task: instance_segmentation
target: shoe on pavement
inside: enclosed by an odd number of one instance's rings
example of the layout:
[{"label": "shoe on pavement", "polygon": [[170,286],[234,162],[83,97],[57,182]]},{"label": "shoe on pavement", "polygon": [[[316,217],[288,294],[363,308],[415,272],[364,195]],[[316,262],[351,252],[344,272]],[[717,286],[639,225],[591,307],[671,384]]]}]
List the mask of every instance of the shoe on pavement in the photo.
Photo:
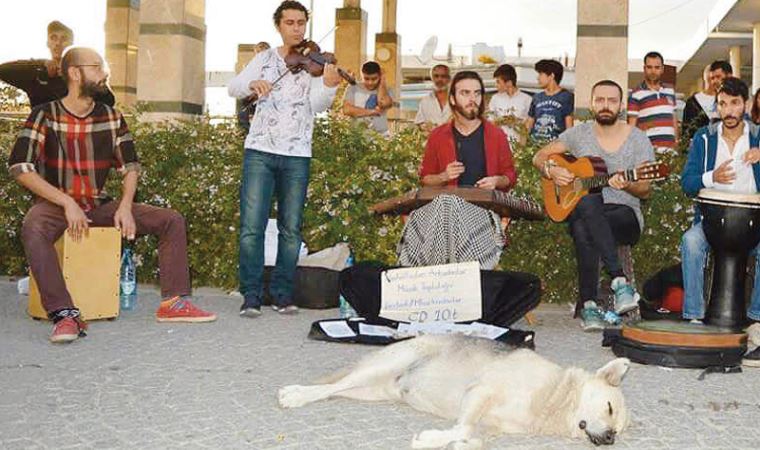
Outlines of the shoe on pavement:
[{"label": "shoe on pavement", "polygon": [[245,317],[254,318],[262,315],[260,303],[252,299],[246,299],[241,306],[239,314],[241,317]]},{"label": "shoe on pavement", "polygon": [[68,343],[86,335],[84,332],[86,328],[86,324],[77,318],[69,317],[65,317],[54,324],[54,328],[49,340],[53,343]]},{"label": "shoe on pavement", "polygon": [[295,305],[292,304],[288,305],[284,305],[282,306],[273,304],[272,309],[277,312],[284,315],[290,315],[298,313],[300,309]]},{"label": "shoe on pavement", "polygon": [[580,314],[582,322],[581,326],[583,330],[588,332],[593,331],[600,331],[605,328],[604,313],[601,308],[598,307],[595,301],[586,301]]},{"label": "shoe on pavement", "polygon": [[742,365],[750,367],[760,367],[760,347],[758,347],[753,350],[746,353],[742,360]]},{"label": "shoe on pavement", "polygon": [[170,299],[162,301],[156,312],[156,318],[158,322],[208,322],[215,321],[217,317],[214,313],[207,312],[197,307],[187,298],[177,296]]},{"label": "shoe on pavement", "polygon": [[625,277],[616,277],[612,282],[610,286],[614,294],[614,310],[619,316],[638,308],[638,295],[631,284],[627,280]]}]

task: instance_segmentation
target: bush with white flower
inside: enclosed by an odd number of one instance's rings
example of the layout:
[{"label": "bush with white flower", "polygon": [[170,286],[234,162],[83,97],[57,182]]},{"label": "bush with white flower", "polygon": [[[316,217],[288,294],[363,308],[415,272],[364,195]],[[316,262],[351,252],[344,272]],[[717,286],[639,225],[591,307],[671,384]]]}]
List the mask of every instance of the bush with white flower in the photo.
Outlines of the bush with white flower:
[{"label": "bush with white flower", "polygon": [[[189,260],[194,284],[232,288],[237,284],[239,196],[244,134],[233,124],[211,124],[207,117],[194,121],[154,124],[129,120],[144,169],[137,196],[137,201],[178,210],[187,219]],[[399,217],[375,217],[367,210],[371,205],[417,187],[417,174],[427,136],[415,128],[404,129],[388,139],[368,130],[366,126],[338,116],[319,118],[315,127],[311,177],[303,227],[304,240],[312,252],[343,242],[350,243],[357,261],[372,260],[387,264],[394,264],[396,246],[403,226]],[[577,294],[574,250],[565,224],[546,222],[513,221],[508,231],[510,243],[501,261],[501,268],[535,273],[543,280],[545,301],[558,302],[574,301]],[[674,175],[666,182],[655,185],[655,193],[643,206],[646,229],[634,251],[636,276],[639,284],[656,271],[677,260],[679,240],[691,216],[691,202],[681,194],[678,177]],[[2,169],[0,176],[0,274],[23,275],[27,269],[19,234],[24,213],[31,204],[31,196],[10,179],[7,170]],[[517,192],[529,194],[540,201],[539,175],[530,162],[537,148],[531,143],[513,149],[519,174]],[[138,276],[141,282],[152,281],[158,277],[156,239],[138,239],[136,254],[140,255]],[[7,158],[19,129],[19,123],[0,120],[0,145],[3,149],[0,165],[7,166]],[[666,156],[675,174],[680,173],[684,156]],[[119,177],[114,174],[108,187],[109,193],[118,195],[120,188]]]}]

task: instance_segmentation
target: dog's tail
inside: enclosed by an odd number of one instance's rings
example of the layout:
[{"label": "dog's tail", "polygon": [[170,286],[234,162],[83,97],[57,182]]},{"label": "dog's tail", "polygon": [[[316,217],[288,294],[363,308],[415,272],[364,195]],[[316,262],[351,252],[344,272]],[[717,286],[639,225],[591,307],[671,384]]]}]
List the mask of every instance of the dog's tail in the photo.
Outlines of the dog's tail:
[{"label": "dog's tail", "polygon": [[344,377],[350,373],[352,369],[351,367],[345,367],[334,372],[326,375],[315,380],[314,384],[331,384],[336,382]]}]

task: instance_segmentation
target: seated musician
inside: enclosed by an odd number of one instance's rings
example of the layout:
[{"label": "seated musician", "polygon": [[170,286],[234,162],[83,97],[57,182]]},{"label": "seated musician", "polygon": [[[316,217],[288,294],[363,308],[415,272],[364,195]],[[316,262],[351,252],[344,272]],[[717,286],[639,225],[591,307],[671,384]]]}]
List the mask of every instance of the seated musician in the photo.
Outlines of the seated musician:
[{"label": "seated musician", "polygon": [[[651,190],[649,182],[644,181],[634,182],[626,181],[621,174],[614,174],[600,193],[591,193],[583,197],[568,218],[569,230],[574,242],[577,260],[580,298],[576,306],[576,316],[580,313],[585,331],[604,328],[603,313],[597,306],[599,278],[599,258],[612,280],[611,285],[614,295],[614,313],[621,314],[636,309],[638,305],[635,290],[625,276],[617,252],[618,245],[633,245],[639,240],[643,227],[643,218],[640,207],[640,199],[649,197]],[[653,148],[644,132],[618,119],[621,110],[622,90],[618,84],[610,80],[604,80],[596,83],[592,89],[591,108],[594,120],[569,129],[561,134],[558,139],[541,149],[535,156],[533,162],[543,175],[562,187],[573,182],[575,175],[565,168],[554,165],[549,156],[568,152],[577,157],[599,157],[603,159],[610,174],[620,171],[632,169],[643,163],[654,159]]]},{"label": "seated musician", "polygon": [[[434,129],[429,136],[420,172],[421,182],[424,186],[455,186],[507,191],[515,185],[517,177],[507,137],[501,129],[483,118],[485,107],[484,99],[485,91],[483,81],[477,73],[470,71],[463,71],[456,74],[452,81],[448,97],[448,101],[453,113],[453,120]],[[454,236],[428,236],[427,241],[434,243],[454,239],[458,242],[477,242],[475,246],[484,250],[488,257],[479,259],[483,269],[492,269],[498,262],[504,243],[503,233],[499,226],[499,218],[494,213],[470,204],[452,204],[444,209],[435,201],[413,213],[406,228],[432,229],[441,230],[440,226],[444,226],[456,220],[467,225],[458,229],[466,235]],[[441,256],[434,251],[435,245],[429,247],[426,255],[410,254],[402,246],[400,260],[401,265],[424,265],[449,262],[460,262],[469,249],[462,248],[463,254],[447,261],[433,259]],[[408,249],[414,236],[405,229],[404,245]],[[451,217],[439,217],[442,213]],[[452,211],[451,207],[461,209]],[[421,223],[424,219],[429,223]]]},{"label": "seated musician", "polygon": [[[480,322],[508,328],[539,303],[541,289],[540,279],[533,274],[493,270],[498,263],[504,244],[504,235],[499,218],[494,212],[468,202],[460,196],[443,194],[436,197],[428,204],[413,211],[406,224],[399,246],[399,266],[425,266],[473,261],[479,261],[481,269],[482,315]],[[427,187],[447,187],[507,191],[515,185],[517,177],[509,144],[502,129],[484,119],[484,83],[476,72],[464,71],[456,74],[452,81],[447,100],[453,114],[453,120],[432,130],[427,143],[420,173],[422,184]],[[393,325],[378,315],[381,309],[381,273],[387,268],[379,268],[372,264],[360,263],[341,272],[341,295],[370,323]],[[457,194],[466,196],[461,190]]]},{"label": "seated musician", "polygon": [[[737,193],[758,193],[760,182],[760,128],[743,118],[749,92],[746,84],[738,78],[726,78],[717,91],[716,102],[721,121],[701,128],[696,133],[691,143],[687,162],[683,170],[681,181],[684,192],[691,197],[696,196],[701,188],[707,188]],[[701,214],[697,208],[692,226],[683,235],[681,249],[684,290],[683,318],[698,324],[704,319],[705,307],[703,292],[704,282],[704,268],[709,247],[701,223]],[[747,316],[753,321],[760,321],[760,290],[756,283]],[[755,283],[760,279],[760,257],[755,265]],[[754,351],[752,358],[760,365],[760,351]],[[751,254],[757,255],[757,246]]]},{"label": "seated musician", "polygon": [[[94,95],[106,93],[108,75],[104,68],[104,61],[93,49],[71,48],[64,54],[61,63],[62,76],[67,83],[67,94],[63,99],[41,105],[33,109],[17,139],[8,161],[10,172],[17,182],[35,194],[36,200],[25,216],[21,232],[21,238],[29,264],[38,284],[43,306],[54,325],[50,340],[55,343],[69,342],[77,339],[86,327],[67,289],[57,258],[54,244],[66,230],[77,241],[87,234],[89,226],[117,227],[124,238],[133,239],[138,235],[157,235],[162,300],[155,314],[159,322],[207,322],[215,320],[215,315],[195,307],[189,300],[191,289],[186,248],[186,227],[182,215],[173,210],[133,203],[140,167],[130,132],[122,115],[112,107],[94,100]],[[112,166],[124,176],[121,200],[112,201],[103,190]]]}]

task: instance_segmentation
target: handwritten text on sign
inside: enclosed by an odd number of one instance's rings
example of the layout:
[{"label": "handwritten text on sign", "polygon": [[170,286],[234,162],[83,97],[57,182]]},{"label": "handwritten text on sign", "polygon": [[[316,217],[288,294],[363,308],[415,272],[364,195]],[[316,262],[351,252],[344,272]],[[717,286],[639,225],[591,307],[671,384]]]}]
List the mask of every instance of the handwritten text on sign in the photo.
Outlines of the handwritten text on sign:
[{"label": "handwritten text on sign", "polygon": [[390,320],[409,322],[453,322],[479,320],[482,316],[482,310],[480,280],[480,269],[478,261],[463,263],[421,267],[394,269],[381,273],[381,305],[380,316]]}]

